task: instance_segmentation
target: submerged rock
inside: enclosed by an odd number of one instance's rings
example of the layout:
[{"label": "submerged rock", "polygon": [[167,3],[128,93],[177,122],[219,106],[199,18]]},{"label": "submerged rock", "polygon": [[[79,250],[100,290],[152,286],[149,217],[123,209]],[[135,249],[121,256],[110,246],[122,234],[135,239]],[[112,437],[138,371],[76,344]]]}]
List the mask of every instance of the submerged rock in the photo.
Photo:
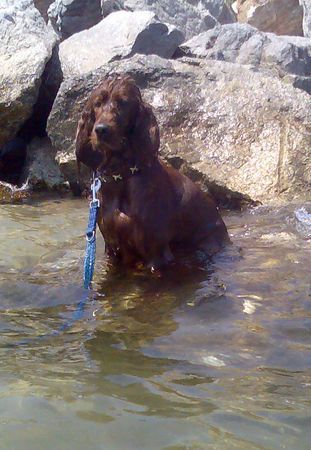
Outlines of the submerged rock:
[{"label": "submerged rock", "polygon": [[296,222],[296,228],[299,233],[303,236],[307,238],[311,238],[311,212],[308,212],[306,208],[304,206],[294,211]]},{"label": "submerged rock", "polygon": [[56,157],[67,173],[75,174],[74,138],[78,119],[89,94],[108,73],[127,73],[133,76],[142,90],[144,98],[152,105],[160,125],[161,135],[161,155],[176,166],[182,168],[194,179],[199,181],[223,203],[232,205],[239,202],[241,198],[265,202],[271,200],[304,197],[311,194],[311,144],[310,125],[311,119],[310,100],[307,94],[268,76],[253,72],[240,65],[214,61],[200,61],[188,58],[168,61],[158,57],[137,55],[130,59],[112,63],[79,78],[69,79],[62,84],[51,113],[48,124],[49,134],[55,147],[60,149]]},{"label": "submerged rock", "polygon": [[9,203],[22,200],[28,198],[30,195],[29,187],[26,184],[20,187],[18,187],[6,182],[0,181],[0,203]]},{"label": "submerged rock", "polygon": [[1,0],[0,7],[0,82],[1,86],[0,109],[0,148],[13,137],[21,126],[30,116],[38,95],[43,71],[47,62],[51,56],[53,47],[56,41],[56,36],[46,25],[43,18],[35,7],[32,0]]}]

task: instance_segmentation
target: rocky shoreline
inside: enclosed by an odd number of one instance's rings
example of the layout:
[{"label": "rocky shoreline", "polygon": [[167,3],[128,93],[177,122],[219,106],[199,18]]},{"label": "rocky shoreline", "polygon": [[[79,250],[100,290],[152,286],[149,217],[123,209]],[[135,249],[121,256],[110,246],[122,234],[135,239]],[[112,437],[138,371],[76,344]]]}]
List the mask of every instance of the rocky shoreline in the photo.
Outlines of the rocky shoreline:
[{"label": "rocky shoreline", "polygon": [[142,0],[97,1],[81,0],[3,0],[0,6],[0,77],[2,88],[0,99],[0,200],[14,200],[30,189],[47,191],[75,189],[77,175],[74,151],[74,140],[76,125],[87,96],[106,74],[127,73],[134,77],[145,98],[153,107],[160,124],[162,157],[189,175],[212,193],[221,205],[238,208],[244,203],[284,201],[311,198],[311,110],[310,105],[311,83],[311,8],[305,0],[239,0],[231,6],[225,0],[179,1],[160,0],[153,2]]}]

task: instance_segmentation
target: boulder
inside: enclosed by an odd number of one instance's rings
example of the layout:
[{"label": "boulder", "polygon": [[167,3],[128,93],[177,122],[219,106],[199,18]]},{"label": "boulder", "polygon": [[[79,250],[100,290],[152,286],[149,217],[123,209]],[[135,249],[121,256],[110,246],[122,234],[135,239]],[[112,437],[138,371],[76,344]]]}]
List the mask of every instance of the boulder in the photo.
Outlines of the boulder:
[{"label": "boulder", "polygon": [[9,183],[0,181],[0,204],[5,203],[10,203],[17,202],[21,201],[30,197],[30,192],[27,185],[24,185],[20,187],[13,186]]},{"label": "boulder", "polygon": [[236,21],[236,17],[233,11],[229,5],[225,0],[202,0],[198,1],[188,0],[160,0],[156,1],[144,0],[101,0],[103,15],[106,16],[112,12],[118,10],[139,11],[146,10],[154,12],[161,21],[172,24],[183,31],[187,39],[195,35],[214,27],[216,23],[231,23]]},{"label": "boulder", "polygon": [[22,182],[37,190],[43,189],[46,190],[53,190],[62,187],[64,184],[64,179],[61,173],[58,165],[55,160],[56,150],[52,145],[48,138],[35,138],[30,144],[27,149],[27,155],[23,173],[22,176]]},{"label": "boulder", "polygon": [[184,55],[195,57],[220,60],[230,62],[236,62],[243,65],[250,65],[273,75],[277,75],[285,81],[311,93],[311,42],[308,38],[289,36],[278,36],[272,33],[264,33],[249,25],[236,23],[220,26],[201,34],[182,44],[181,49]]},{"label": "boulder", "polygon": [[49,7],[53,2],[55,0],[34,0],[34,4],[44,18],[47,23],[48,18],[47,13]]},{"label": "boulder", "polygon": [[129,57],[135,53],[148,54],[157,54],[162,57],[166,58],[170,58],[184,39],[183,34],[173,26],[164,24],[159,21],[153,13],[146,11],[135,12],[119,11],[109,15],[98,24],[91,28],[74,35],[60,44],[59,52],[59,56],[63,73],[65,78],[77,75],[81,75],[94,70],[111,61]]},{"label": "boulder", "polygon": [[0,107],[0,148],[13,137],[32,112],[33,106],[36,102],[41,82],[41,77],[47,62],[51,56],[53,47],[56,41],[56,37],[53,31],[48,28],[39,12],[35,7],[32,0],[1,0],[0,7],[0,82],[1,86]]},{"label": "boulder", "polygon": [[62,39],[66,39],[72,35],[93,26],[102,20],[102,16],[100,0],[55,0],[48,9],[48,16],[53,27],[60,37]]},{"label": "boulder", "polygon": [[311,136],[310,131],[311,115],[309,95],[264,74],[253,72],[238,64],[225,63],[220,61],[200,61],[188,58],[167,61],[156,56],[136,55],[130,59],[111,63],[83,76],[66,80],[62,85],[55,101],[48,123],[48,131],[54,145],[59,151],[56,157],[76,178],[75,167],[74,140],[77,122],[86,100],[91,92],[108,73],[127,73],[134,77],[141,89],[144,97],[153,107],[159,122],[161,133],[161,155],[176,166],[182,168],[194,179],[199,181],[223,203],[232,206],[244,199],[264,202],[305,197],[311,194]]},{"label": "boulder", "polygon": [[301,5],[303,8],[303,35],[308,38],[311,38],[311,1],[309,0],[299,0]]},{"label": "boulder", "polygon": [[302,28],[303,10],[298,0],[237,0],[238,22],[247,23],[262,31],[272,32],[278,35],[288,35],[303,36]]}]

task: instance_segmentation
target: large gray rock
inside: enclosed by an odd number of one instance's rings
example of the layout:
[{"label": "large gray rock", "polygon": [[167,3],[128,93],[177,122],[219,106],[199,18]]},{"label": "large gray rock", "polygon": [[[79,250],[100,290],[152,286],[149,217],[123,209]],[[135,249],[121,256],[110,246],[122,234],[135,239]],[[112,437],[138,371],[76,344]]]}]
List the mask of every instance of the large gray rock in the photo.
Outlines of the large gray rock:
[{"label": "large gray rock", "polygon": [[238,0],[237,3],[238,17],[238,21],[242,23],[247,23],[262,31],[268,32],[272,32],[279,35],[287,35],[302,36],[302,26],[303,10],[299,3],[299,0]]},{"label": "large gray rock", "polygon": [[299,0],[299,1],[303,8],[303,33],[305,37],[311,38],[311,0]]},{"label": "large gray rock", "polygon": [[130,59],[112,63],[82,77],[65,81],[61,87],[50,116],[48,126],[49,134],[55,146],[59,151],[56,157],[66,172],[75,176],[74,138],[78,119],[88,96],[107,73],[130,73],[142,89],[144,98],[152,104],[161,128],[161,155],[177,166],[183,166],[186,171],[225,203],[234,203],[242,196],[265,202],[272,200],[308,196],[311,192],[311,136],[310,132],[311,114],[309,96],[289,85],[285,85],[278,80],[249,70],[240,65],[214,61],[200,62],[190,59],[168,61],[155,56],[137,55]]},{"label": "large gray rock", "polygon": [[102,20],[102,16],[100,0],[55,0],[48,9],[48,16],[53,27],[58,34],[63,40],[74,34],[93,26]]},{"label": "large gray rock", "polygon": [[236,62],[245,65],[250,65],[267,71],[271,74],[280,76],[284,80],[311,93],[311,42],[308,38],[289,36],[278,36],[272,33],[267,33],[261,32],[247,24],[243,24],[236,23],[216,27],[191,39],[181,46],[182,51],[188,56],[192,56],[209,59],[215,59],[230,62]]},{"label": "large gray rock", "polygon": [[148,54],[157,54],[162,57],[166,58],[170,58],[178,47],[184,40],[183,34],[173,26],[162,23],[158,20],[154,14],[148,11],[135,12],[119,11],[111,14],[89,30],[86,30],[72,36],[60,44],[59,55],[64,78],[84,74],[90,71],[94,71],[99,67],[111,61],[129,57],[135,53]]},{"label": "large gray rock", "polygon": [[182,29],[187,39],[188,38],[214,27],[217,22],[222,23],[231,23],[236,21],[235,15],[228,3],[224,0],[132,0],[101,0],[103,15],[106,16],[112,12],[118,10],[123,9],[131,11],[137,11],[148,10],[154,12],[160,20],[166,23],[174,24],[177,28]]},{"label": "large gray rock", "polygon": [[51,56],[53,47],[56,41],[56,37],[53,31],[47,28],[43,18],[33,4],[33,0],[1,0],[0,7],[0,84],[1,88],[0,105],[0,148],[10,139],[14,136],[21,126],[31,114],[33,106],[36,101],[41,81],[41,76],[47,62]]},{"label": "large gray rock", "polygon": [[45,189],[43,190],[52,190],[57,189],[63,186],[64,182],[64,178],[60,171],[59,166],[55,160],[56,151],[51,144],[50,140],[47,138],[36,138],[28,145],[26,162],[22,176],[22,182],[37,190]]}]

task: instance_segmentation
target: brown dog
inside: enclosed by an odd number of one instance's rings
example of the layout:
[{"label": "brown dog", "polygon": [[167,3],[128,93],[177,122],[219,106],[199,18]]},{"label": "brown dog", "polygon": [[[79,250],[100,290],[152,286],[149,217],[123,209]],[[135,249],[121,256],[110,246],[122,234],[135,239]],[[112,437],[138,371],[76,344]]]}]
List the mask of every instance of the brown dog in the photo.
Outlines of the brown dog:
[{"label": "brown dog", "polygon": [[201,250],[208,255],[215,253],[228,238],[227,230],[213,200],[188,178],[158,159],[159,141],[159,131],[156,119],[150,106],[143,102],[140,92],[132,78],[119,76],[105,79],[91,94],[78,125],[76,143],[76,159],[99,173],[103,181],[100,193],[101,205],[98,220],[98,224],[105,241],[108,254],[127,266],[142,263],[153,270],[173,261],[175,255]]}]

